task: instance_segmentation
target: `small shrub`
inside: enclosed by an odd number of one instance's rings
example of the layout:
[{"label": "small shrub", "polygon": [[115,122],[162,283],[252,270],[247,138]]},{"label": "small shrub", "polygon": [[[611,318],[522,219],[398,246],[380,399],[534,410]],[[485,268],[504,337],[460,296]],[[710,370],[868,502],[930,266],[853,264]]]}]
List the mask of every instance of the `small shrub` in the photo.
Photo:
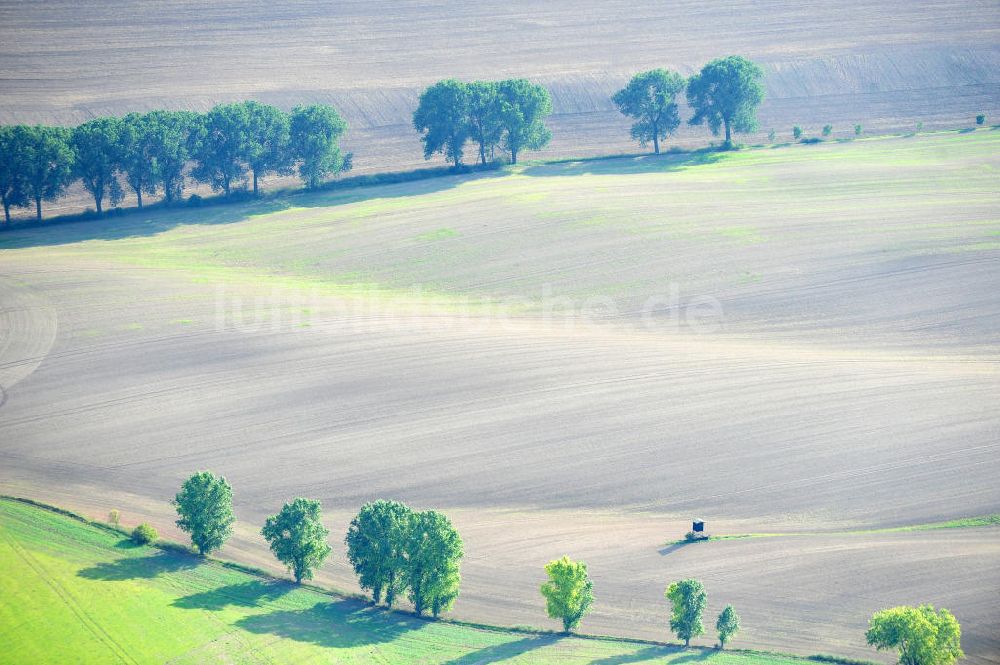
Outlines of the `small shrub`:
[{"label": "small shrub", "polygon": [[822,135],[825,137],[829,137],[832,133],[833,127],[831,124],[828,124],[823,127],[822,131]]},{"label": "small shrub", "polygon": [[704,540],[706,538],[701,534],[697,533],[693,531],[688,531],[684,537],[687,542],[696,542],[700,540]]},{"label": "small shrub", "polygon": [[922,122],[918,122],[916,125],[916,132],[918,132],[922,131],[923,127],[923,123]]},{"label": "small shrub", "polygon": [[133,529],[131,536],[132,541],[140,545],[152,543],[158,539],[158,534],[154,527],[147,523],[142,523]]},{"label": "small shrub", "polygon": [[863,129],[861,124],[857,124],[854,126],[854,130],[855,136],[861,136],[863,132]]},{"label": "small shrub", "polygon": [[774,143],[776,137],[776,133],[774,129],[773,128],[769,131],[768,135],[768,139],[769,143]]},{"label": "small shrub", "polygon": [[801,139],[800,143],[805,144],[814,144],[821,143],[822,139],[818,137],[812,137],[808,138]]},{"label": "small shrub", "polygon": [[981,126],[985,124],[986,119],[986,115],[981,113],[976,116],[975,120],[977,125]]},{"label": "small shrub", "polygon": [[108,522],[112,525],[116,527],[120,526],[120,514],[117,509],[113,509],[109,513]]},{"label": "small shrub", "polygon": [[801,138],[803,133],[801,127],[797,126],[794,126],[792,131],[793,135],[793,138],[797,140]]},{"label": "small shrub", "polygon": [[199,207],[203,204],[204,200],[200,195],[196,194],[191,194],[187,200],[187,205],[190,207]]}]

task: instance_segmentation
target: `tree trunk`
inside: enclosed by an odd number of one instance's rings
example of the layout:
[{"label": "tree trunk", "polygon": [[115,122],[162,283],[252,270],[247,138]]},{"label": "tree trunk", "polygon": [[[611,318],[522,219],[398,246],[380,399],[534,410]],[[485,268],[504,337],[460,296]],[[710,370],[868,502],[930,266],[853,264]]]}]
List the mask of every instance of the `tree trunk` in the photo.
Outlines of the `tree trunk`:
[{"label": "tree trunk", "polygon": [[10,225],[11,220],[10,217],[10,203],[5,199],[3,200],[3,204],[5,219],[5,225]]},{"label": "tree trunk", "polygon": [[729,120],[724,120],[726,133],[726,138],[725,140],[727,148],[731,146],[731,128]]},{"label": "tree trunk", "polygon": [[690,638],[686,638],[685,641],[685,647],[689,647],[690,643]]},{"label": "tree trunk", "polygon": [[255,169],[253,172],[253,193],[255,197],[258,195],[258,177],[257,172]]},{"label": "tree trunk", "polygon": [[230,177],[225,177],[223,182],[224,188],[224,195],[228,198],[230,194]]},{"label": "tree trunk", "polygon": [[35,196],[36,210],[36,220],[41,223],[42,220],[42,200],[41,196]]},{"label": "tree trunk", "polygon": [[653,140],[654,144],[654,154],[659,154],[660,152],[658,138],[658,129],[654,126]]},{"label": "tree trunk", "polygon": [[143,209],[142,192],[141,187],[137,188],[136,187],[137,204],[139,209]]},{"label": "tree trunk", "polygon": [[96,210],[99,217],[103,213],[102,206],[102,201],[103,197],[98,197],[96,194],[94,198],[95,198]]},{"label": "tree trunk", "polygon": [[480,156],[481,164],[484,165],[487,163],[486,158],[485,149],[485,145],[481,143],[480,144]]},{"label": "tree trunk", "polygon": [[511,148],[511,161],[512,165],[516,165],[517,163],[517,151],[515,148]]}]

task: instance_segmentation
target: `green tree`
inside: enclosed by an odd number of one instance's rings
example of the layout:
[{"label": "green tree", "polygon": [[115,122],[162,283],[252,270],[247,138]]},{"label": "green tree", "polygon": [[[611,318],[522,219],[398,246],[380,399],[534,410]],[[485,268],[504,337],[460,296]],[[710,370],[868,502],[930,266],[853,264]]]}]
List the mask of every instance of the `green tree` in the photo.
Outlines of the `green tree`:
[{"label": "green tree", "polygon": [[292,111],[290,122],[290,157],[298,163],[298,170],[300,177],[308,189],[316,189],[326,177],[350,170],[353,156],[349,153],[343,155],[339,146],[339,139],[347,129],[347,124],[332,106],[325,105],[296,106]]},{"label": "green tree", "polygon": [[403,553],[409,537],[412,515],[412,511],[404,504],[394,501],[378,500],[364,505],[350,524],[345,540],[348,558],[359,579],[360,588],[371,590],[375,603],[380,602],[384,594],[386,605],[391,608],[396,597],[405,590],[407,561]]},{"label": "green tree", "polygon": [[538,150],[544,148],[551,139],[551,133],[544,123],[545,118],[552,112],[551,96],[546,89],[525,79],[511,79],[502,81],[498,85],[498,93],[501,101],[500,112],[501,123],[504,129],[503,147],[509,152],[512,164],[516,164],[518,155],[522,150]]},{"label": "green tree", "polygon": [[74,175],[81,180],[85,188],[94,198],[97,213],[102,214],[104,197],[109,198],[112,206],[117,206],[123,198],[121,186],[116,174],[120,158],[122,124],[120,119],[112,117],[92,119],[74,128],[71,133],[71,144],[74,151]]},{"label": "green tree", "polygon": [[329,531],[321,524],[321,505],[319,501],[296,497],[291,503],[286,503],[278,514],[268,517],[261,532],[277,559],[286,565],[292,573],[296,583],[312,578],[313,569],[321,565],[332,549],[326,542]]},{"label": "green tree", "polygon": [[251,170],[254,196],[259,195],[258,180],[269,173],[290,174],[290,116],[274,106],[262,104],[255,101],[247,101],[242,103],[245,109],[248,123],[244,156]]},{"label": "green tree", "polygon": [[688,124],[695,125],[707,123],[713,134],[717,136],[721,127],[725,128],[725,146],[732,146],[732,132],[747,133],[757,130],[756,110],[764,99],[763,71],[758,65],[740,56],[730,56],[711,61],[689,80],[687,88],[687,100],[694,113]]},{"label": "green tree", "polygon": [[28,203],[27,186],[26,181],[27,163],[25,157],[25,150],[30,128],[20,124],[20,126],[0,126],[0,197],[4,210],[5,224],[10,224],[11,219],[10,212],[10,207],[25,207]]},{"label": "green tree", "polygon": [[975,120],[977,125],[981,126],[985,124],[986,119],[986,115],[982,113],[981,113],[976,116]]},{"label": "green tree", "polygon": [[470,138],[478,144],[480,164],[484,164],[493,159],[495,148],[500,143],[503,133],[503,126],[501,122],[501,106],[497,83],[488,81],[476,81],[466,85],[468,104],[468,133]]},{"label": "green tree", "polygon": [[469,90],[466,84],[452,79],[440,81],[429,87],[421,94],[417,108],[413,116],[413,126],[421,135],[421,139],[424,145],[424,159],[430,159],[435,153],[442,153],[447,161],[457,166],[461,164],[464,145],[469,136],[470,127],[469,118]]},{"label": "green tree", "polygon": [[721,648],[725,647],[726,643],[732,639],[740,629],[740,618],[731,604],[726,606],[717,618],[716,627]]},{"label": "green tree", "polygon": [[828,137],[832,134],[833,128],[832,124],[828,124],[824,126],[822,130],[822,134],[824,137]]},{"label": "green tree", "polygon": [[229,196],[234,188],[242,185],[246,179],[250,122],[249,113],[245,105],[237,103],[217,105],[201,118],[196,152],[193,156],[197,163],[191,174],[195,179],[210,185],[214,191],[223,192],[225,196]]},{"label": "green tree", "polygon": [[681,581],[671,583],[665,591],[665,597],[671,602],[672,608],[670,623],[670,627],[679,639],[683,639],[686,647],[690,645],[690,640],[703,634],[704,628],[702,621],[702,617],[707,601],[707,597],[702,583],[695,579],[686,579]]},{"label": "green tree", "polygon": [[855,136],[861,136],[863,131],[862,125],[861,124],[857,124],[854,126],[854,130]]},{"label": "green tree", "polygon": [[158,533],[154,527],[147,523],[142,523],[134,528],[131,534],[131,538],[134,543],[141,545],[143,545],[155,542],[159,538]]},{"label": "green tree", "polygon": [[935,610],[933,606],[926,604],[919,607],[900,606],[876,612],[871,618],[866,636],[868,644],[879,649],[897,649],[900,665],[948,665],[964,657],[960,644],[961,630],[957,619],[946,609]]},{"label": "green tree", "polygon": [[802,129],[798,126],[794,126],[792,132],[793,134],[793,138],[797,140],[801,138],[803,133]]},{"label": "green tree", "polygon": [[675,131],[680,125],[676,96],[686,85],[685,79],[678,73],[662,69],[655,69],[634,75],[626,87],[616,93],[612,98],[621,113],[637,120],[631,127],[631,136],[644,147],[651,139],[656,155],[660,152],[659,142]]},{"label": "green tree", "polygon": [[586,563],[576,562],[564,556],[560,559],[551,561],[544,566],[549,580],[540,586],[541,593],[546,600],[547,612],[550,618],[562,620],[565,632],[570,632],[576,628],[593,603],[593,584],[588,575]]},{"label": "green tree", "polygon": [[148,116],[137,113],[130,113],[123,117],[121,126],[120,167],[128,184],[136,196],[138,208],[143,208],[143,194],[155,194],[158,176],[157,165],[150,139]]},{"label": "green tree", "polygon": [[203,556],[220,548],[232,534],[235,518],[232,508],[232,488],[224,477],[215,475],[207,471],[200,471],[186,480],[172,502],[180,518],[175,523],[180,529],[190,534],[192,542]]},{"label": "green tree", "polygon": [[199,125],[199,114],[187,111],[171,111],[157,110],[145,115],[146,148],[156,167],[154,187],[158,184],[162,187],[166,204],[171,206],[182,197],[184,185],[184,169],[189,161],[197,140],[197,129]]},{"label": "green tree", "polygon": [[63,193],[72,179],[73,153],[70,143],[70,130],[62,127],[34,126],[25,128],[21,153],[23,157],[25,192],[35,203],[37,221],[42,221],[42,200],[55,200]]},{"label": "green tree", "polygon": [[429,610],[435,618],[441,613],[449,610],[458,596],[460,579],[459,563],[464,554],[462,540],[446,516],[436,511],[423,511],[411,515],[405,547],[405,555],[407,560],[406,581],[409,597],[418,616]]},{"label": "green tree", "polygon": [[774,142],[776,138],[776,132],[773,128],[769,131],[768,135],[768,139],[769,143],[774,143]]}]

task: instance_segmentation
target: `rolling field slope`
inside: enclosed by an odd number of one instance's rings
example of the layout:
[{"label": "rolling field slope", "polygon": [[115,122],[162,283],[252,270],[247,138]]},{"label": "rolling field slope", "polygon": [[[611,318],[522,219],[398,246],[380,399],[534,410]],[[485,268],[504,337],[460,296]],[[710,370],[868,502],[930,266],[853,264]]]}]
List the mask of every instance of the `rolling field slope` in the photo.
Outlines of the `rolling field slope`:
[{"label": "rolling field slope", "polygon": [[[298,494],[322,499],[335,541],[363,500],[382,496],[449,513],[466,542],[462,592],[454,615],[469,620],[548,626],[538,593],[543,563],[566,553],[589,563],[598,600],[583,630],[655,639],[666,637],[663,588],[673,579],[695,575],[706,582],[711,616],[731,602],[745,619],[739,645],[805,653],[821,651],[872,658],[862,636],[869,614],[885,606],[926,602],[950,608],[961,622],[970,663],[999,662],[1000,528],[844,533],[925,524],[998,512],[1000,313],[1000,131],[979,131],[757,150],[523,165],[508,172],[267,199],[255,203],[132,215],[114,220],[15,230],[0,234],[0,385],[0,488],[98,516],[118,507],[129,523],[147,519],[174,538],[169,500],[186,474],[209,467],[232,480],[240,525],[224,556],[274,569],[257,531],[264,517]],[[673,546],[696,516],[715,534],[768,533],[811,534]],[[350,590],[355,580],[337,546],[320,580]]]}]

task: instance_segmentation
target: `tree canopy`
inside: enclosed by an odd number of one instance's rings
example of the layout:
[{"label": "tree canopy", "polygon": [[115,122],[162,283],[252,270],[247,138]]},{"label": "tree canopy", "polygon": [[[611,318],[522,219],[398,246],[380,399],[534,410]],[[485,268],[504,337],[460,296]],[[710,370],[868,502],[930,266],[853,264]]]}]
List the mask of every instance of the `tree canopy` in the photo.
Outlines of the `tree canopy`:
[{"label": "tree canopy", "polygon": [[702,583],[695,579],[687,579],[671,583],[665,591],[665,597],[671,602],[672,608],[670,620],[670,628],[676,634],[678,638],[684,640],[686,646],[690,646],[690,640],[703,634],[704,628],[702,621],[702,617],[707,601],[707,596]]},{"label": "tree canopy", "polygon": [[192,542],[197,548],[200,554],[205,555],[221,548],[232,534],[235,517],[232,507],[232,488],[225,478],[203,470],[193,475],[184,482],[173,502],[179,517],[176,524],[180,529],[190,534]]},{"label": "tree canopy", "polygon": [[740,56],[729,57],[713,60],[704,66],[700,72],[689,79],[687,87],[687,100],[694,113],[688,124],[695,125],[706,123],[716,137],[724,126],[726,146],[732,145],[732,132],[747,133],[757,130],[756,112],[764,98],[763,71],[758,65]]},{"label": "tree canopy", "polygon": [[405,543],[406,569],[408,594],[416,612],[420,615],[429,610],[435,618],[443,612],[450,610],[458,595],[460,582],[459,563],[464,554],[462,540],[446,516],[436,511],[430,510],[412,514],[409,521],[409,533]]},{"label": "tree canopy", "polygon": [[249,140],[249,111],[244,104],[222,104],[213,108],[201,118],[196,149],[193,156],[197,163],[191,174],[194,178],[211,186],[213,190],[229,196],[234,187],[242,185],[245,181],[248,168],[246,162]]},{"label": "tree canopy", "polygon": [[0,126],[0,200],[3,204],[5,219],[5,224],[10,224],[11,218],[10,207],[21,207],[27,205],[28,201],[26,178],[27,167],[25,151],[28,131],[28,127],[20,126]]},{"label": "tree canopy", "polygon": [[82,181],[84,187],[94,199],[96,210],[99,214],[103,211],[103,202],[106,196],[110,199],[112,206],[117,205],[124,196],[116,173],[120,161],[121,147],[122,123],[120,119],[112,117],[92,119],[74,128],[71,133],[71,143],[74,153],[74,175]]},{"label": "tree canopy", "polygon": [[731,604],[726,606],[718,617],[716,623],[716,629],[719,637],[720,647],[724,648],[726,644],[736,635],[740,628],[740,618]]},{"label": "tree canopy", "polygon": [[120,169],[123,173],[128,184],[136,196],[137,206],[141,209],[143,205],[143,194],[155,194],[158,174],[151,138],[149,116],[137,113],[130,113],[122,118],[122,125],[120,159]]},{"label": "tree canopy", "polygon": [[560,559],[551,561],[544,566],[549,580],[542,585],[540,591],[546,600],[547,612],[550,618],[562,620],[564,631],[569,632],[576,628],[593,603],[593,582],[589,579],[586,563],[573,561],[566,555]]},{"label": "tree canopy", "polygon": [[301,179],[308,189],[317,188],[324,178],[351,169],[352,154],[342,154],[338,141],[347,129],[347,124],[333,107],[325,105],[296,106],[292,111],[290,122],[290,141],[291,159],[299,161],[298,170]]},{"label": "tree canopy", "polygon": [[36,212],[36,220],[40,222],[42,218],[42,201],[54,199],[61,195],[71,181],[74,157],[70,142],[70,130],[60,127],[37,126],[25,127],[14,137],[20,144],[19,152],[23,171],[23,182],[26,196],[35,202]]},{"label": "tree canopy", "polygon": [[268,517],[261,532],[277,559],[286,565],[292,573],[297,584],[304,579],[311,579],[315,568],[322,564],[332,550],[326,540],[329,532],[321,523],[321,505],[319,501],[296,497],[291,503],[286,503],[278,514]]},{"label": "tree canopy", "polygon": [[406,575],[407,562],[405,551],[411,525],[412,511],[401,502],[378,500],[364,505],[350,524],[345,540],[348,559],[358,577],[360,588],[370,590],[376,604],[384,596],[387,607],[392,607],[396,597],[406,589],[407,580]]},{"label": "tree canopy", "polygon": [[932,605],[926,604],[918,607],[900,606],[877,612],[871,617],[866,635],[867,643],[879,650],[895,648],[898,652],[900,665],[950,665],[964,656],[960,646],[961,630],[958,622],[952,613],[945,609],[936,610]]},{"label": "tree canopy", "polygon": [[290,117],[276,107],[250,100],[242,103],[245,114],[246,130],[243,156],[251,170],[253,194],[259,194],[258,180],[269,173],[290,174],[291,157],[290,148]]},{"label": "tree canopy", "polygon": [[538,150],[546,146],[551,138],[551,133],[545,125],[544,120],[552,111],[551,97],[546,89],[525,79],[511,79],[498,82],[498,93],[501,101],[500,110],[500,121],[504,130],[503,145],[510,155],[511,164],[516,164],[518,155],[522,150]]},{"label": "tree canopy", "polygon": [[476,81],[467,84],[468,100],[468,116],[467,120],[469,137],[478,145],[480,163],[485,164],[493,160],[495,147],[500,144],[503,134],[504,128],[501,122],[501,100],[499,95],[497,83],[489,81]]},{"label": "tree canopy", "polygon": [[464,145],[469,136],[468,112],[469,106],[469,92],[465,83],[452,79],[440,81],[429,87],[421,94],[418,105],[413,117],[414,128],[420,133],[424,146],[424,159],[430,159],[435,153],[442,153],[447,161],[457,166],[461,164]]},{"label": "tree canopy", "polygon": [[611,98],[621,113],[637,120],[631,127],[631,136],[643,146],[652,141],[656,155],[660,152],[660,141],[665,139],[679,127],[680,121],[676,97],[684,88],[686,84],[685,79],[678,73],[661,68],[635,74],[624,89],[619,91]]}]

